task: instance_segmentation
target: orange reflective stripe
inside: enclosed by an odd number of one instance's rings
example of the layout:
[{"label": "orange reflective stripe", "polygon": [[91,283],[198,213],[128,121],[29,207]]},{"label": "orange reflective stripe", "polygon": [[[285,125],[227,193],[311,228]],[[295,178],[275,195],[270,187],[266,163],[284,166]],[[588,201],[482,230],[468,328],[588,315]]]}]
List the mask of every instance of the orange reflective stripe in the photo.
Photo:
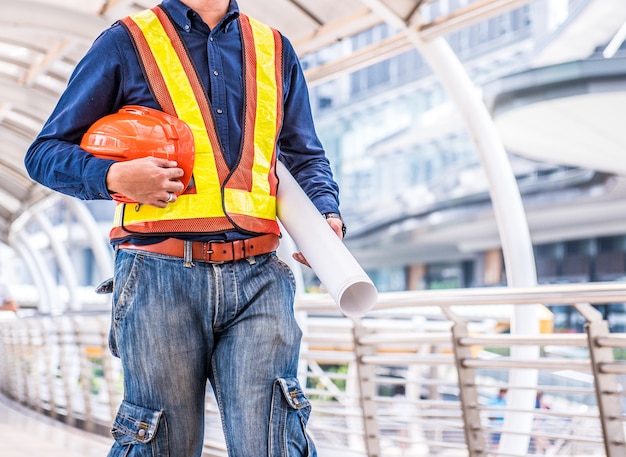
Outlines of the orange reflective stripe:
[{"label": "orange reflective stripe", "polygon": [[[203,121],[211,146],[212,151],[221,151],[217,130],[214,126],[214,121],[210,104],[192,61],[187,53],[183,43],[176,31],[174,26],[161,8],[157,7],[154,10],[155,14],[159,19],[164,30],[172,42],[172,48],[176,51],[194,94],[195,100],[198,104]],[[223,155],[216,152],[213,156],[216,163],[219,179],[221,183],[228,174],[229,170]],[[182,93],[178,93],[178,99],[187,99],[188,94]]]},{"label": "orange reflective stripe", "polygon": [[279,46],[280,54],[276,53],[276,37],[272,29],[257,21],[242,15],[240,23],[243,37],[246,87],[246,120],[243,133],[243,156],[240,165],[242,175],[239,180],[231,182],[232,176],[227,183],[224,192],[225,206],[229,214],[245,214],[264,219],[276,219],[275,187],[269,177],[274,177],[276,131],[282,117],[282,73],[277,81],[277,63],[282,69],[282,38]]}]

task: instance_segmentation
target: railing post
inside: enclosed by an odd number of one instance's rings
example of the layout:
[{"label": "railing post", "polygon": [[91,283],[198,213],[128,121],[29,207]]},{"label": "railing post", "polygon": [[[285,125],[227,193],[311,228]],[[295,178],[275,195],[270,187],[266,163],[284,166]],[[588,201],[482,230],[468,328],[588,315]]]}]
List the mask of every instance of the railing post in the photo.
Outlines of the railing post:
[{"label": "railing post", "polygon": [[65,402],[65,414],[64,418],[66,425],[75,426],[75,416],[74,405],[72,395],[74,390],[72,385],[70,385],[70,364],[66,352],[71,350],[73,342],[71,338],[71,329],[66,331],[64,328],[65,320],[61,318],[51,320],[55,328],[58,344],[58,358],[59,374],[61,377],[63,394]]},{"label": "railing post", "polygon": [[81,330],[81,325],[77,322],[77,318],[70,318],[68,321],[75,343],[77,351],[80,383],[82,390],[82,394],[84,406],[84,429],[89,432],[93,432],[95,427],[94,416],[91,400],[92,377],[91,362],[88,353],[88,344],[85,336]]},{"label": "railing post", "polygon": [[28,383],[29,378],[28,367],[28,350],[27,346],[28,342],[28,330],[26,326],[22,325],[16,325],[14,328],[18,335],[16,339],[18,350],[18,358],[20,366],[19,374],[20,394],[18,398],[19,402],[24,406],[28,406],[29,403],[30,391]]},{"label": "railing post", "polygon": [[603,347],[598,344],[598,338],[610,336],[609,325],[600,312],[589,304],[576,304],[575,307],[587,321],[585,328],[588,339],[588,346],[594,378],[596,397],[603,434],[606,457],[613,457],[624,456],[626,452],[626,443],[623,426],[621,419],[622,414],[621,407],[619,386],[616,374],[603,372],[602,365],[614,362],[614,356],[612,347]]},{"label": "railing post", "polygon": [[443,312],[453,323],[451,330],[452,334],[454,357],[458,375],[459,397],[462,410],[465,434],[469,457],[475,457],[485,455],[486,451],[484,434],[482,429],[477,389],[475,379],[475,369],[464,367],[464,360],[472,358],[471,350],[471,346],[466,346],[461,344],[461,339],[469,335],[466,322],[446,307],[441,307]]},{"label": "railing post", "polygon": [[15,347],[12,335],[12,328],[8,325],[2,325],[0,328],[0,354],[2,354],[0,366],[0,389],[7,397],[14,397],[13,393],[16,380],[15,371],[16,367],[15,356]]},{"label": "railing post", "polygon": [[41,376],[39,371],[41,356],[41,342],[40,338],[37,338],[37,331],[40,327],[33,320],[29,320],[24,323],[27,329],[28,339],[28,346],[30,353],[31,360],[29,365],[31,370],[29,380],[32,384],[33,396],[30,403],[37,413],[42,414]]},{"label": "railing post", "polygon": [[[53,340],[55,338],[50,336],[55,334],[54,320],[38,318],[37,321],[38,321],[41,329],[43,354],[45,367],[45,376],[48,393],[48,408],[50,416],[54,419],[57,419],[58,413],[57,406],[58,404],[56,391],[54,381],[55,374],[52,367],[57,365],[53,363],[51,353],[53,346]],[[57,343],[57,349],[59,346]]]},{"label": "railing post", "polygon": [[373,366],[363,363],[363,357],[374,353],[374,348],[361,344],[360,339],[368,333],[367,329],[362,325],[360,319],[353,319],[353,335],[360,394],[360,400],[363,418],[364,434],[364,440],[368,457],[380,457],[380,437],[375,400],[376,394],[375,371]]}]

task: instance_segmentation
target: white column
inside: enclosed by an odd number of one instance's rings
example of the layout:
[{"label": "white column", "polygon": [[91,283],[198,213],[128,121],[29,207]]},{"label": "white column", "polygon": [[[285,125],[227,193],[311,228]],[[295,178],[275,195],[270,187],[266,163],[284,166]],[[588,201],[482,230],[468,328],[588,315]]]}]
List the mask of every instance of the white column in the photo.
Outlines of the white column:
[{"label": "white column", "polygon": [[[537,284],[534,255],[529,229],[518,186],[507,155],[490,116],[477,88],[472,82],[457,57],[444,39],[439,38],[427,43],[414,36],[414,42],[435,73],[465,119],[468,129],[476,147],[483,168],[486,174],[506,267],[507,285],[515,287],[532,286]],[[512,409],[529,409],[535,406],[535,392],[531,390],[516,390],[515,386],[536,387],[538,380],[538,370],[518,369],[510,371],[509,380],[510,387],[507,397],[507,405]],[[511,334],[539,334],[539,324],[536,305],[516,306],[511,325]],[[530,435],[513,435],[504,433],[500,443],[500,451],[513,455],[526,456]],[[530,434],[532,428],[533,414],[508,411],[504,423],[504,429],[513,429]],[[539,347],[512,347],[511,356],[515,358],[534,359],[539,357]]]},{"label": "white column", "polygon": [[85,231],[87,238],[100,272],[102,281],[112,275],[114,270],[112,251],[108,243],[108,239],[100,232],[100,228],[91,213],[83,202],[74,198],[68,196],[64,196],[64,200],[70,210],[82,225]]},{"label": "white column", "polygon": [[48,238],[56,260],[61,270],[68,293],[68,305],[71,310],[79,310],[82,306],[79,300],[77,292],[77,287],[76,273],[66,248],[63,244],[55,235],[53,226],[45,215],[36,211],[33,215],[33,219],[41,228]]},{"label": "white column", "polygon": [[10,239],[11,245],[21,257],[30,273],[31,277],[38,292],[39,298],[37,305],[38,311],[45,314],[49,314],[59,302],[56,285],[49,270],[47,269],[45,261],[38,251],[32,247],[23,231],[21,232],[12,233]]},{"label": "white column", "polygon": [[[483,101],[479,92],[452,49],[442,37],[428,42],[424,41],[415,28],[408,24],[379,0],[361,0],[391,25],[402,30],[425,59],[460,112],[476,147],[482,166],[486,174],[506,267],[507,281],[508,286],[534,286],[537,282],[534,255],[529,229],[518,186],[507,155],[488,110]],[[525,433],[520,435],[503,434],[500,444],[500,451],[509,455],[526,455],[532,428],[533,414],[507,411],[503,427]],[[515,389],[516,386],[536,387],[538,380],[537,370],[519,369],[511,370],[509,380],[510,387],[507,397],[507,405],[512,409],[529,409],[534,407],[535,391],[528,389]],[[539,334],[539,324],[536,310],[537,305],[515,306],[515,312],[511,324],[511,334]],[[540,357],[539,347],[516,347],[511,350],[511,357],[532,359]]]}]

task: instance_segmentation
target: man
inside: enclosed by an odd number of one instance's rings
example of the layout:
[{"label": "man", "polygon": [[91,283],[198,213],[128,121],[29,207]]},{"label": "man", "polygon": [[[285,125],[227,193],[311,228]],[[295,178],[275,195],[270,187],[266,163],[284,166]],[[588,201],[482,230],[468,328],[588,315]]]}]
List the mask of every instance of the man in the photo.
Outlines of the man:
[{"label": "man", "polygon": [[[137,204],[118,204],[111,240],[116,250],[110,347],[123,364],[125,395],[112,429],[115,441],[109,455],[196,457],[202,453],[205,386],[209,379],[220,409],[229,457],[315,456],[315,447],[304,430],[311,408],[296,378],[301,332],[293,316],[294,278],[289,268],[274,255],[279,230],[275,218],[275,159],[281,159],[340,238],[343,226],[338,210],[338,189],[313,125],[305,80],[291,44],[276,31],[240,13],[235,0],[165,0],[159,7],[127,17],[102,33],[76,68],[61,99],[27,154],[25,162],[31,177],[52,189],[83,199],[102,199],[121,194]],[[78,146],[91,123],[118,110],[127,104],[162,110],[185,121],[193,131],[196,153],[193,177],[186,190],[180,180],[184,173],[173,161],[152,157],[116,162],[92,156]],[[252,180],[251,189],[241,185]],[[305,263],[301,253],[293,256]]]},{"label": "man", "polygon": [[17,313],[19,308],[17,304],[14,300],[8,288],[4,283],[0,283],[0,311],[11,311]]},{"label": "man", "polygon": [[500,432],[503,425],[505,412],[504,408],[506,405],[506,399],[508,390],[505,388],[500,388],[497,395],[489,400],[487,404],[488,407],[494,407],[494,409],[489,416],[490,426],[495,432],[492,432],[490,438],[490,444],[492,448],[496,448],[499,444],[501,436]]}]

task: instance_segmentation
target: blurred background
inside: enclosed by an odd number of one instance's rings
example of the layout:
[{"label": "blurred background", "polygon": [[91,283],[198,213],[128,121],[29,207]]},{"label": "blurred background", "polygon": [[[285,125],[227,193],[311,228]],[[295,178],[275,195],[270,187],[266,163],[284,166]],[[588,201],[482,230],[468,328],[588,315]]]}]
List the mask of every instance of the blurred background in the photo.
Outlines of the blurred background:
[{"label": "blurred background", "polygon": [[[349,231],[344,242],[377,286],[381,296],[373,312],[360,319],[343,318],[313,271],[291,264],[299,280],[298,310],[305,333],[302,373],[317,412],[310,425],[322,455],[388,456],[457,455],[625,455],[623,400],[626,287],[626,128],[626,1],[614,0],[238,0],[241,10],[281,30],[297,49],[308,81],[317,129],[341,188],[341,209]],[[100,31],[120,17],[157,4],[148,0],[48,0],[12,2],[0,0],[0,277],[19,306],[19,312],[0,311],[0,389],[6,401],[73,427],[105,436],[121,390],[119,367],[107,350],[109,297],[94,294],[95,285],[111,276],[113,253],[107,242],[114,206],[110,201],[81,202],[49,191],[29,180],[23,165],[24,154],[52,109],[74,67]],[[207,455],[225,455],[215,405],[207,398]],[[509,401],[493,403],[503,388]]]}]

